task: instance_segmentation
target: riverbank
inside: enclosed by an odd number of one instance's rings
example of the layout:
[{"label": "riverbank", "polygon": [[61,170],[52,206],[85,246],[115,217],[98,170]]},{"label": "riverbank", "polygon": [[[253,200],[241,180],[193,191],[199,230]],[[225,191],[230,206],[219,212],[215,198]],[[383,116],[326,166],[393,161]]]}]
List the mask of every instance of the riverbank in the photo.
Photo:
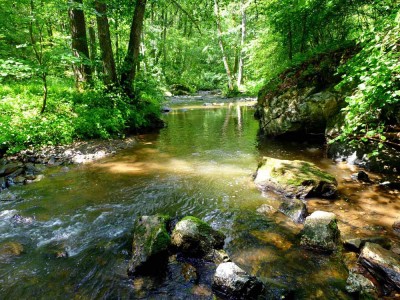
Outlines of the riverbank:
[{"label": "riverbank", "polygon": [[[78,141],[68,145],[52,146],[41,147],[36,149],[32,148],[20,151],[18,154],[6,156],[0,159],[0,191],[4,190],[11,186],[31,183],[39,181],[43,178],[42,174],[47,167],[58,166],[62,166],[66,167],[72,164],[82,164],[91,163],[95,161],[115,154],[119,151],[137,144],[137,138],[133,136],[122,139],[101,140],[97,139],[85,141]],[[0,201],[12,200],[15,198],[9,195],[0,195]]]}]

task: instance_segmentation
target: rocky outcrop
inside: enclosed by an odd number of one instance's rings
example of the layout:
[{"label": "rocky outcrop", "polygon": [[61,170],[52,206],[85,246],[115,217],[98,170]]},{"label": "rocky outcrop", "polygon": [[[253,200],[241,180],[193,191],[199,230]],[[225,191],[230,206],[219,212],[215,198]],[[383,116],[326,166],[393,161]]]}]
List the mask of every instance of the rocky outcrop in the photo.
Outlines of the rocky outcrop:
[{"label": "rocky outcrop", "polygon": [[222,298],[227,299],[256,299],[262,295],[265,291],[265,288],[262,282],[255,277],[248,274],[234,263],[232,262],[226,262],[219,265],[216,271],[213,281],[213,289],[216,294]]},{"label": "rocky outcrop", "polygon": [[383,248],[377,244],[367,242],[361,252],[359,259],[361,263],[376,279],[382,283],[386,291],[389,291],[393,289],[400,290],[400,257],[396,254],[390,251]]},{"label": "rocky outcrop", "polygon": [[275,191],[291,198],[322,197],[329,198],[335,196],[337,189],[337,183],[335,178],[331,175],[323,171],[311,163],[297,160],[292,161],[286,160],[281,160],[269,157],[264,157],[257,170],[254,182],[262,191],[269,190]]},{"label": "rocky outcrop", "polygon": [[132,275],[142,272],[150,272],[154,270],[154,266],[161,262],[166,261],[168,257],[168,251],[171,241],[169,234],[168,234],[166,225],[168,217],[157,215],[153,216],[142,216],[136,221],[134,229],[134,237],[132,245],[132,257],[128,269],[128,273]]},{"label": "rocky outcrop", "polygon": [[172,243],[178,251],[190,256],[196,257],[200,257],[208,255],[212,252],[213,249],[222,249],[225,237],[221,232],[215,230],[209,225],[201,220],[194,217],[189,216],[184,218],[176,224],[171,236]]},{"label": "rocky outcrop", "polygon": [[337,220],[335,214],[328,212],[320,211],[316,211],[306,218],[303,229],[301,239],[301,245],[314,250],[327,252],[331,252],[337,249],[340,237],[340,232],[337,225]]},{"label": "rocky outcrop", "polygon": [[293,88],[276,97],[268,98],[261,102],[262,107],[260,115],[260,126],[264,135],[275,137],[289,135],[293,136],[296,135],[319,134],[323,136],[328,120],[334,116],[340,110],[342,99],[341,95],[331,91],[327,91],[316,93],[314,88],[305,88],[303,89]]}]

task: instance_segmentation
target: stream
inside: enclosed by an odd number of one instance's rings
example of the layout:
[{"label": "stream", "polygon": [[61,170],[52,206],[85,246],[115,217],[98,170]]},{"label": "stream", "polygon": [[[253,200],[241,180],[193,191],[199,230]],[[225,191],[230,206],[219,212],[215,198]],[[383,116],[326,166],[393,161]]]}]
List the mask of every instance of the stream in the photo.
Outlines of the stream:
[{"label": "stream", "polygon": [[[0,259],[0,299],[214,299],[209,285],[213,270],[205,270],[203,277],[196,276],[187,265],[172,259],[165,273],[159,278],[129,278],[126,271],[128,266],[134,221],[138,216],[160,213],[175,216],[193,215],[202,219],[226,234],[225,248],[233,260],[245,270],[267,282],[289,286],[295,291],[296,299],[352,299],[345,291],[347,272],[338,255],[318,254],[299,247],[299,234],[301,227],[280,214],[266,215],[256,211],[263,204],[279,207],[279,196],[271,193],[263,195],[252,183],[252,175],[256,170],[260,157],[265,156],[286,159],[301,159],[313,162],[336,177],[339,183],[339,199],[332,200],[308,199],[309,212],[320,210],[331,211],[337,214],[342,236],[356,235],[367,236],[385,235],[396,245],[399,239],[392,234],[391,227],[399,212],[398,194],[351,180],[350,175],[358,170],[326,158],[322,146],[295,142],[262,141],[257,140],[258,122],[253,118],[254,110],[250,101],[228,103],[216,98],[215,105],[203,105],[204,100],[186,98],[172,104],[173,111],[163,116],[168,126],[158,133],[139,135],[139,144],[92,164],[72,166],[67,170],[61,167],[48,168],[41,182],[11,189],[23,200],[10,203],[0,203],[0,243],[15,242],[23,245],[23,254],[9,259]],[[36,218],[29,224],[13,222],[12,217],[17,214]],[[56,258],[59,251],[68,253],[68,257]],[[373,180],[379,175],[369,174]]]}]

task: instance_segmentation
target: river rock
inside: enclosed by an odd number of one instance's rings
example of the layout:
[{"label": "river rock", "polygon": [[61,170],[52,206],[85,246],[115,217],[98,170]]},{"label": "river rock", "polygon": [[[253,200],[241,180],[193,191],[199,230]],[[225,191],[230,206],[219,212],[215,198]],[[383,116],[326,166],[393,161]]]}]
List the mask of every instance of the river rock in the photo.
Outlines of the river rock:
[{"label": "river rock", "polygon": [[306,205],[304,202],[298,199],[285,199],[281,204],[279,207],[279,211],[281,212],[297,223],[303,223],[308,213]]},{"label": "river rock", "polygon": [[35,218],[29,217],[25,217],[18,214],[16,214],[11,218],[12,222],[19,224],[32,224],[34,222]]},{"label": "river rock", "polygon": [[154,266],[157,268],[157,264],[158,264],[167,260],[168,249],[171,243],[171,240],[166,228],[166,224],[168,220],[168,217],[157,215],[152,216],[142,216],[135,222],[134,231],[134,237],[132,245],[132,257],[128,269],[128,273],[131,275],[143,272],[148,272],[155,271]]},{"label": "river rock", "polygon": [[261,214],[264,214],[269,215],[275,213],[277,211],[273,206],[266,204],[261,205],[259,208],[258,207],[256,211]]},{"label": "river rock", "polygon": [[14,201],[18,200],[18,197],[14,194],[11,192],[7,190],[5,190],[0,192],[0,201]]},{"label": "river rock", "polygon": [[271,190],[281,193],[288,197],[294,198],[319,197],[331,198],[337,193],[337,183],[335,178],[331,175],[323,171],[311,163],[304,161],[296,160],[292,161],[288,160],[281,160],[269,157],[264,157],[257,171],[254,182],[262,191]]},{"label": "river rock", "polygon": [[176,224],[171,237],[172,243],[177,249],[179,251],[189,256],[198,257],[209,255],[213,249],[222,249],[225,237],[221,232],[214,230],[211,226],[199,219],[191,216],[189,216],[184,218]]},{"label": "river rock", "polygon": [[364,275],[360,274],[350,271],[349,274],[348,278],[346,282],[346,290],[350,293],[359,293],[361,299],[376,299],[377,297],[377,290],[375,286],[372,281],[365,277]]},{"label": "river rock", "polygon": [[355,173],[351,175],[351,177],[352,179],[367,183],[371,183],[371,181],[367,173],[363,171],[359,171],[358,173]]},{"label": "river rock", "polygon": [[[15,172],[21,168],[23,164],[19,162],[15,162],[17,163],[9,163],[0,167],[0,176],[6,176],[11,174]],[[15,176],[17,176],[16,174]]]},{"label": "river rock", "polygon": [[384,248],[386,249],[390,249],[391,247],[391,242],[388,238],[380,236],[376,236],[372,237],[367,237],[351,238],[347,238],[343,240],[343,244],[345,248],[351,251],[359,252],[362,248],[368,242],[375,243],[380,245]]},{"label": "river rock", "polygon": [[4,177],[0,177],[0,191],[6,189],[6,181]]},{"label": "river rock", "polygon": [[385,249],[377,244],[367,242],[361,252],[359,259],[361,263],[378,281],[382,282],[385,288],[389,290],[393,289],[400,290],[400,257],[396,254],[390,251]]},{"label": "river rock", "polygon": [[212,286],[215,293],[222,298],[227,299],[256,299],[260,296],[265,292],[265,288],[262,282],[255,277],[248,274],[234,263],[232,262],[227,262],[225,263],[221,263],[217,268],[214,277]]},{"label": "river rock", "polygon": [[301,239],[301,245],[315,250],[321,251],[325,251],[330,252],[336,250],[338,245],[340,236],[340,232],[337,225],[337,220],[335,214],[328,212],[320,211],[316,211],[306,218],[303,229]]},{"label": "river rock", "polygon": [[0,244],[0,260],[9,259],[13,257],[19,256],[23,253],[24,249],[23,245],[17,242],[4,242]]},{"label": "river rock", "polygon": [[264,135],[274,137],[288,135],[300,137],[310,133],[317,134],[323,134],[328,120],[336,114],[340,109],[341,98],[339,94],[330,91],[326,91],[315,93],[315,87],[300,88],[296,87],[288,90],[274,97],[269,94],[271,93],[261,91],[258,100],[258,115],[260,119],[260,127]]}]

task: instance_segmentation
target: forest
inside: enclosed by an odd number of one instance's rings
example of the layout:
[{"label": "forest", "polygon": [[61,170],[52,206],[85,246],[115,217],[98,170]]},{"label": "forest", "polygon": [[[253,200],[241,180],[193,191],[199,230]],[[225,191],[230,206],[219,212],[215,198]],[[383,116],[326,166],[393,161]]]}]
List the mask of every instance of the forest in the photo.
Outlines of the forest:
[{"label": "forest", "polygon": [[241,93],[255,95],[268,82],[290,67],[298,65],[320,54],[351,47],[358,53],[335,71],[342,78],[337,88],[349,90],[344,109],[346,116],[339,138],[343,140],[378,140],[378,144],[393,143],[398,145],[399,140],[388,127],[395,114],[393,110],[400,102],[399,81],[399,5],[397,0],[283,0],[199,1],[93,0],[47,1],[29,0],[9,1],[1,0],[0,37],[0,79],[1,83],[0,152],[14,153],[31,146],[66,144],[78,139],[119,137],[151,127],[159,127],[160,106],[164,96],[170,93],[193,93],[197,91],[221,89],[226,97]]},{"label": "forest", "polygon": [[399,299],[400,286],[400,1],[394,0],[0,0],[0,299],[300,299]]}]

